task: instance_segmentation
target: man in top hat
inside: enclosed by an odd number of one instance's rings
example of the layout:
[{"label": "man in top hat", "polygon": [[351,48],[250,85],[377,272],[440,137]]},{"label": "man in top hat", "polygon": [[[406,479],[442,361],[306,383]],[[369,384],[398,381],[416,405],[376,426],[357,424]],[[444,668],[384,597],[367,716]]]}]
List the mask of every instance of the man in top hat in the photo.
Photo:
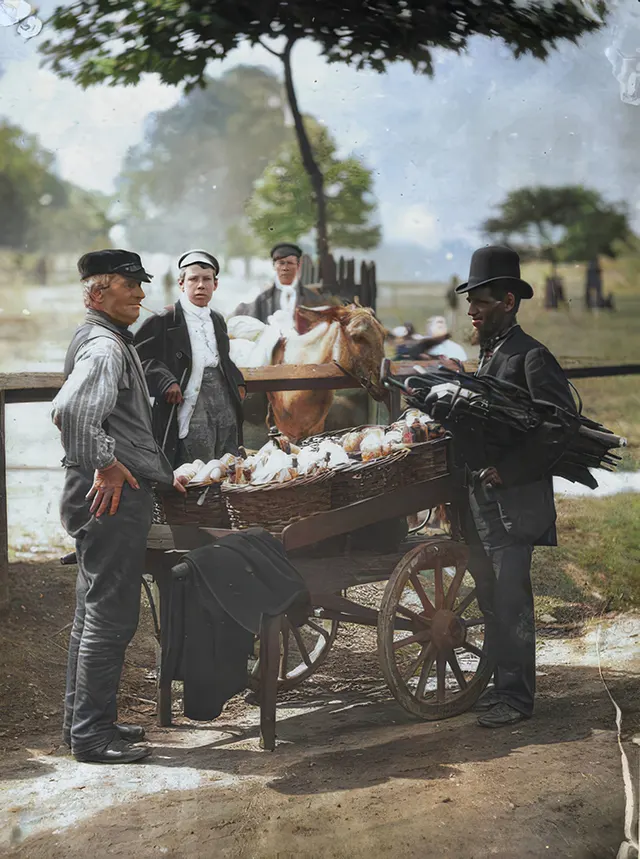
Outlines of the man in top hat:
[{"label": "man in top hat", "polygon": [[298,245],[291,243],[281,243],[274,246],[271,253],[275,274],[273,285],[261,292],[253,302],[240,304],[233,313],[234,316],[244,315],[259,319],[266,324],[268,320],[276,311],[282,310],[293,317],[296,306],[317,306],[324,303],[322,296],[317,292],[301,285],[300,281],[302,250]]},{"label": "man in top hat", "polygon": [[129,763],[146,757],[150,749],[134,744],[145,737],[143,728],[118,724],[116,699],[126,648],[137,628],[147,539],[152,520],[152,484],[158,483],[185,489],[174,481],[173,470],[153,437],[149,392],[129,328],[138,318],[144,293],[141,283],[151,281],[137,254],[124,250],[109,249],[85,254],[78,263],[87,311],[84,324],[78,328],[67,351],[64,370],[66,380],[53,403],[52,418],[59,429],[64,450],[65,481],[61,503],[61,520],[68,533],[75,538],[78,569],[75,615],[70,638],[63,735],[78,761],[105,763]]},{"label": "man in top hat", "polygon": [[218,286],[219,262],[208,251],[196,250],[183,254],[178,261],[180,296],[176,304],[146,320],[136,333],[135,342],[154,401],[153,412],[154,434],[174,467],[199,459],[206,462],[227,453],[238,453],[242,429],[242,406],[241,387],[245,386],[243,376],[230,358],[227,326],[221,314],[211,309],[209,304]]},{"label": "man in top hat", "polygon": [[[496,727],[513,724],[533,714],[535,687],[535,620],[530,571],[533,546],[557,544],[550,453],[539,430],[528,433],[524,442],[500,458],[487,439],[485,467],[470,474],[469,507],[466,535],[471,550],[469,568],[475,580],[480,606],[485,616],[488,654],[494,665],[494,687],[485,692],[476,706],[481,712],[478,722],[483,727]],[[545,346],[524,332],[516,320],[521,301],[533,298],[533,288],[521,278],[519,256],[506,247],[485,247],[473,253],[468,281],[457,287],[457,293],[466,295],[470,319],[481,343],[478,375],[491,375],[528,390],[531,396],[575,412],[571,389],[559,364]]]}]

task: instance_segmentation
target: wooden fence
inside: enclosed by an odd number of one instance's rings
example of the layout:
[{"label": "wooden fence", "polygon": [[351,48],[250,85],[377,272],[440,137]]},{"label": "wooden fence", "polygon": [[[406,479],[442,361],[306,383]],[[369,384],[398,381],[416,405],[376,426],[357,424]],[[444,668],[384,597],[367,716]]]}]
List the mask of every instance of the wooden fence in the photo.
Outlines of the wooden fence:
[{"label": "wooden fence", "polygon": [[342,257],[336,262],[333,256],[329,257],[328,272],[323,272],[320,264],[313,261],[308,255],[303,255],[302,262],[301,281],[304,286],[322,283],[325,290],[330,293],[351,302],[357,297],[362,305],[376,309],[377,295],[376,266],[374,262],[361,262],[359,268],[359,283],[356,282],[356,262],[353,258],[346,260]]}]

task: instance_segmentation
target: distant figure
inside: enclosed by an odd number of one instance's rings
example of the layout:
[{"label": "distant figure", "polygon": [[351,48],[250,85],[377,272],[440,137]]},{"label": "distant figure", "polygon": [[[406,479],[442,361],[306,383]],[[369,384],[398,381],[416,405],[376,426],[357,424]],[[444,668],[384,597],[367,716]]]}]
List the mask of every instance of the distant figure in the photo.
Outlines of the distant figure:
[{"label": "distant figure", "polygon": [[463,347],[452,340],[446,319],[442,316],[434,316],[427,320],[425,336],[414,340],[406,340],[397,348],[396,360],[419,360],[431,357],[435,358],[440,356],[462,362],[466,361],[468,357]]},{"label": "distant figure", "polygon": [[456,287],[459,282],[459,278],[455,275],[451,278],[449,287],[446,293],[446,301],[453,315],[458,308],[459,298],[456,292]]},{"label": "distant figure", "polygon": [[560,304],[565,305],[566,301],[564,289],[564,281],[559,275],[556,274],[546,277],[545,286],[545,309],[557,309]]},{"label": "distant figure", "polygon": [[419,339],[419,335],[416,334],[414,325],[410,322],[405,322],[403,325],[397,326],[389,332],[392,338],[403,341],[409,339]]},{"label": "distant figure", "polygon": [[614,310],[614,299],[611,293],[605,298],[602,291],[602,273],[598,258],[590,261],[587,268],[585,286],[585,304],[587,309],[592,309],[597,308]]},{"label": "distant figure", "polygon": [[591,309],[601,306],[602,296],[602,272],[597,258],[590,261],[587,267],[585,286],[585,304],[587,309]]},{"label": "distant figure", "polygon": [[170,304],[172,301],[172,297],[174,282],[174,277],[171,269],[168,269],[163,278],[163,284],[164,296],[166,304]]},{"label": "distant figure", "polygon": [[38,261],[35,267],[35,274],[38,281],[39,285],[46,286],[48,277],[48,270],[47,261],[45,256],[41,256]]},{"label": "distant figure", "polygon": [[272,248],[271,255],[275,272],[273,284],[258,295],[253,302],[240,304],[234,311],[233,316],[244,315],[254,317],[265,323],[278,310],[283,310],[293,317],[297,306],[317,306],[327,302],[319,293],[302,285],[300,281],[303,251],[300,247],[292,243],[281,243]]}]

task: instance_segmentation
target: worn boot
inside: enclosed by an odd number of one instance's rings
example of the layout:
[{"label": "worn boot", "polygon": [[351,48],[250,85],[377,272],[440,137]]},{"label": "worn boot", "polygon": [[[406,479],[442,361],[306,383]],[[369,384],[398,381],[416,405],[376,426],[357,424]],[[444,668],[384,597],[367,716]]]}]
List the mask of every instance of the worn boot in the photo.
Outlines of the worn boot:
[{"label": "worn boot", "polygon": [[127,763],[131,763],[139,761],[151,754],[151,749],[144,746],[133,745],[119,738],[117,738],[100,748],[83,752],[74,753],[75,760],[82,762],[114,764]]},{"label": "worn boot", "polygon": [[[145,729],[141,726],[121,724],[116,724],[115,727],[118,733],[119,738],[127,742],[132,743],[141,742],[145,737]],[[70,747],[71,745],[71,739],[69,734],[65,734],[63,737],[63,745]]]},{"label": "worn boot", "polygon": [[515,724],[528,718],[524,714],[502,701],[495,704],[485,713],[480,716],[477,721],[479,726],[489,728],[496,728]]}]

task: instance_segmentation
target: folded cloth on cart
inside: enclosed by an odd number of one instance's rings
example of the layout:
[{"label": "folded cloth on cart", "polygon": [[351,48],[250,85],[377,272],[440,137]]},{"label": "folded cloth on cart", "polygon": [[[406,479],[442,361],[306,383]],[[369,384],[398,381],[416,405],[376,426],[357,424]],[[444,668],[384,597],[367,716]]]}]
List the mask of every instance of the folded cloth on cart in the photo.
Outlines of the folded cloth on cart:
[{"label": "folded cloth on cart", "polygon": [[247,661],[253,652],[254,636],[259,633],[262,615],[275,616],[286,612],[291,622],[300,625],[310,613],[309,593],[303,579],[287,557],[282,544],[264,529],[254,528],[228,535],[216,542],[191,551],[174,567],[169,596],[163,601],[161,623],[165,631],[165,645],[162,656],[162,677],[184,681],[184,713],[187,718],[202,721],[214,719],[219,715],[226,701],[247,687]]},{"label": "folded cloth on cart", "polygon": [[273,351],[282,338],[297,336],[297,332],[293,326],[291,315],[279,310],[269,317],[266,324],[252,317],[242,316],[231,317],[227,322],[230,344],[230,357],[237,366],[248,368],[267,366],[271,364]]}]

